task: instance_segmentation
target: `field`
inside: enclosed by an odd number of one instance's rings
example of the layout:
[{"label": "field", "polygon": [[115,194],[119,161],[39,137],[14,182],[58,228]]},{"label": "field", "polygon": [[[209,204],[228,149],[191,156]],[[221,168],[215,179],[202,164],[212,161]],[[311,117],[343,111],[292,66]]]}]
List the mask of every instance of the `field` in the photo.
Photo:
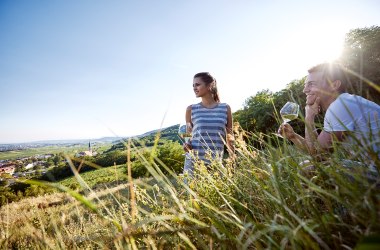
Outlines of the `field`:
[{"label": "field", "polygon": [[[111,184],[116,185],[120,182],[127,182],[127,177],[126,172],[127,172],[125,163],[122,165],[112,166],[110,167],[97,169],[92,171],[84,172],[86,173],[81,174],[81,177],[88,186],[93,187],[96,185],[107,183]],[[76,188],[80,188],[78,181],[75,177],[71,177],[60,181],[60,184],[74,189]]]},{"label": "field", "polygon": [[127,164],[87,172],[82,174],[75,172],[75,177],[56,183],[36,182],[32,184],[53,187],[61,192],[6,205],[0,208],[0,228],[4,229],[0,234],[0,247],[5,248],[34,248],[51,249],[64,248],[87,249],[99,248],[108,249],[268,249],[348,249],[372,246],[378,247],[380,231],[380,180],[378,176],[368,175],[368,168],[359,164],[350,169],[342,159],[342,152],[332,155],[329,160],[313,159],[280,140],[276,147],[269,144],[261,150],[246,145],[244,141],[237,141],[237,157],[235,163],[227,161],[222,165],[216,162],[207,168],[202,164],[198,166],[194,177],[178,176],[164,166],[144,158],[145,166],[152,176],[148,179],[133,179],[124,172]]},{"label": "field", "polygon": [[[23,150],[12,151],[0,152],[0,160],[13,160],[19,158],[29,157],[40,154],[55,154],[60,153],[73,154],[81,151],[88,150],[88,144],[77,144],[75,145],[66,146],[60,145],[50,146],[46,146],[35,148],[30,148]],[[99,148],[98,146],[93,150],[100,151],[104,151],[104,150],[109,148],[111,144],[110,143],[106,143],[104,144],[100,144]]]}]

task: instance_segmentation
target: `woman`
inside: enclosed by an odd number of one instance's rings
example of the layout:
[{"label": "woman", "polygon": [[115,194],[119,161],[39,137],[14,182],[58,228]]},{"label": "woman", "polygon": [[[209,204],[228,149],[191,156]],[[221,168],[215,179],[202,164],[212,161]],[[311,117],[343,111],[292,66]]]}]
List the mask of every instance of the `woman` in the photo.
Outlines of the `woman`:
[{"label": "woman", "polygon": [[184,173],[191,175],[194,169],[194,160],[198,159],[202,161],[207,165],[214,159],[221,161],[223,156],[224,146],[225,142],[227,142],[227,148],[230,156],[233,156],[234,148],[233,143],[234,139],[232,129],[232,117],[231,110],[228,104],[220,102],[216,80],[207,72],[196,73],[193,80],[193,89],[196,96],[202,98],[200,103],[188,106],[186,110],[186,124],[190,124],[192,129],[192,137],[189,143],[183,145],[186,152],[192,151],[192,153],[187,153],[185,160]]}]

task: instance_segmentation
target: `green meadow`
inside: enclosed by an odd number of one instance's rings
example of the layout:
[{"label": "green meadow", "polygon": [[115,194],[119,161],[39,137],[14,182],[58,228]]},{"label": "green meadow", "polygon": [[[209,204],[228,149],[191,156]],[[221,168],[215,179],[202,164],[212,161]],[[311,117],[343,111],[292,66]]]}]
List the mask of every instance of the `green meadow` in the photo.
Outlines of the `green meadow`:
[{"label": "green meadow", "polygon": [[[330,160],[322,161],[308,157],[288,144],[279,141],[278,148],[266,143],[266,149],[260,150],[237,140],[237,162],[214,163],[208,168],[201,164],[197,168],[194,178],[188,178],[188,186],[183,181],[184,176],[178,175],[165,165],[160,165],[160,159],[153,157],[154,161],[139,155],[151,177],[135,179],[127,172],[131,162],[118,166],[113,166],[80,174],[72,164],[75,176],[58,182],[28,181],[34,185],[53,188],[60,191],[33,198],[29,198],[3,206],[0,210],[1,225],[0,244],[3,248],[38,248],[47,249],[66,248],[139,249],[143,248],[164,249],[257,249],[267,248],[282,249],[347,249],[363,245],[373,237],[378,240],[380,229],[380,182],[379,178],[372,180],[367,178],[367,169],[357,165],[354,172],[345,168],[340,154],[333,154]],[[317,169],[309,174],[300,163],[307,159]],[[261,135],[251,134],[251,139],[262,140]]]}]

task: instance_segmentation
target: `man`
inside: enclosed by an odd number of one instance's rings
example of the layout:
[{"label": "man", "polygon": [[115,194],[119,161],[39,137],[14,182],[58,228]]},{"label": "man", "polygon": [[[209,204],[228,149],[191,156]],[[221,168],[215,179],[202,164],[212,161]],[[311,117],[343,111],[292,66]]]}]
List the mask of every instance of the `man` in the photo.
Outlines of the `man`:
[{"label": "man", "polygon": [[[286,138],[291,140],[296,146],[307,151],[312,155],[314,155],[322,151],[331,150],[334,142],[342,142],[351,149],[355,150],[355,154],[362,155],[372,163],[380,160],[380,106],[362,97],[346,93],[347,78],[345,69],[338,64],[334,64],[324,63],[316,66],[308,70],[309,74],[306,79],[303,91],[306,95],[305,120],[305,138],[295,133],[289,124],[282,124],[278,132]],[[323,130],[318,134],[314,121],[315,117],[320,112],[325,112]]]}]

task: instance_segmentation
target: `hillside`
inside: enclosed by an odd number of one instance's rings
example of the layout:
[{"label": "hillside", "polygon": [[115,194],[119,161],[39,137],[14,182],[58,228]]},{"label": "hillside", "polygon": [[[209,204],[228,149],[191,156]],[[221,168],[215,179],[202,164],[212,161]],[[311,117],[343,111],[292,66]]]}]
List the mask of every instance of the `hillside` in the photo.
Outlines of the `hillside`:
[{"label": "hillside", "polygon": [[[167,141],[180,142],[180,140],[178,134],[178,124],[166,128],[150,131],[138,136],[132,137],[132,143],[133,145],[138,147],[140,146],[149,147],[154,145],[156,137],[159,136],[159,140],[157,144],[162,145]],[[128,138],[120,140],[116,141],[115,141],[111,147],[107,152],[110,152],[114,150],[125,150],[126,148]]]}]

